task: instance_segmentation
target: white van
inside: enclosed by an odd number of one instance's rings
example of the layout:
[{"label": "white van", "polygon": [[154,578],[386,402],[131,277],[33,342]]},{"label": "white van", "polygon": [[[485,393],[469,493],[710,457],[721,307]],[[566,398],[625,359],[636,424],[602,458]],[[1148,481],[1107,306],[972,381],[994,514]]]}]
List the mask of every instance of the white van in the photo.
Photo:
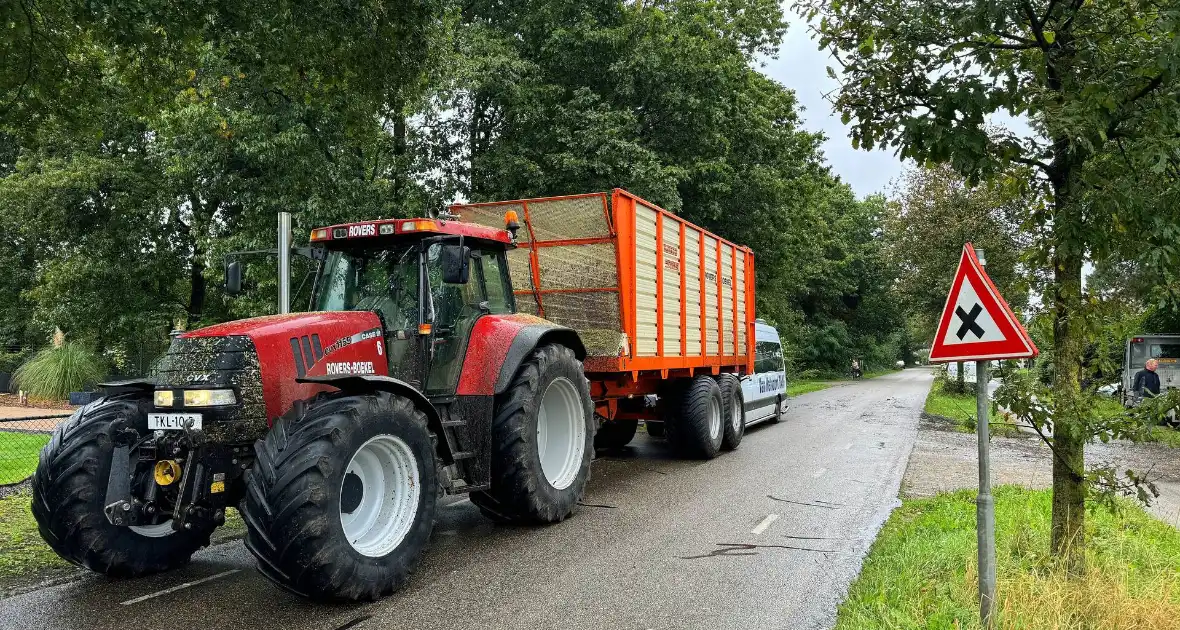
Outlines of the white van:
[{"label": "white van", "polygon": [[745,422],[747,426],[764,421],[779,422],[787,406],[787,383],[784,359],[779,335],[776,329],[759,318],[755,323],[755,352],[754,373],[741,378],[745,415]]}]

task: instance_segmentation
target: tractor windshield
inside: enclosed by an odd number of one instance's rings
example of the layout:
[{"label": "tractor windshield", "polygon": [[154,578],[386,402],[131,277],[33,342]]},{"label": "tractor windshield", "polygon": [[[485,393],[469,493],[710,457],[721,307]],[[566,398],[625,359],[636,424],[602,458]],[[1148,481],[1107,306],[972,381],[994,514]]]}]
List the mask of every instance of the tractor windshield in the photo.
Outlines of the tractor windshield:
[{"label": "tractor windshield", "polygon": [[380,314],[388,330],[416,330],[419,320],[418,280],[419,274],[419,253],[412,243],[404,246],[378,250],[330,251],[325,261],[316,292],[315,310],[330,311],[355,310],[374,311]]}]

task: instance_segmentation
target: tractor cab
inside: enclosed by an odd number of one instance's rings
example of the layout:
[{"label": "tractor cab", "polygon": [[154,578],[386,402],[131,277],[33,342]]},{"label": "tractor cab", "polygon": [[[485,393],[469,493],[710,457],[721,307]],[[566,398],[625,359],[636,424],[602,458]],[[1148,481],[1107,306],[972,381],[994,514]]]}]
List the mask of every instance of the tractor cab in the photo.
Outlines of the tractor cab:
[{"label": "tractor cab", "polygon": [[413,219],[351,223],[315,229],[311,235],[312,246],[326,250],[313,290],[312,309],[316,311],[370,311],[382,321],[389,375],[413,385],[430,397],[450,395],[455,391],[468,340],[476,320],[484,314],[506,314],[516,312],[505,252],[515,246],[516,217],[509,215],[505,230],[441,219]]}]

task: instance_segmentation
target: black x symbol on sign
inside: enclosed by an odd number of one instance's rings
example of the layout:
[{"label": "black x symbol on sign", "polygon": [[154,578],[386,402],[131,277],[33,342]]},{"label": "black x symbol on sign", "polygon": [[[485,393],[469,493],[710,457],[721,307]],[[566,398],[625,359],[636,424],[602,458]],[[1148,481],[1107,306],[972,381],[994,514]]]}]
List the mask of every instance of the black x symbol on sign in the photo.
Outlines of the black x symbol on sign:
[{"label": "black x symbol on sign", "polygon": [[979,304],[975,304],[969,313],[963,310],[961,306],[956,306],[956,314],[963,322],[956,332],[957,336],[961,341],[969,331],[975,334],[978,340],[984,335],[984,329],[977,324],[975,320],[982,313],[983,309]]}]

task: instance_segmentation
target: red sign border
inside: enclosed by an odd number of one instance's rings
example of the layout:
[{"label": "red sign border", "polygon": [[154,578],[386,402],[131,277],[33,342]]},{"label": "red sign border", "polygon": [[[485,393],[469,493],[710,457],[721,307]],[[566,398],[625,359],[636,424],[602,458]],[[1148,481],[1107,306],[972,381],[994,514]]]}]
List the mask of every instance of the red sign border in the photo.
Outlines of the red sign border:
[{"label": "red sign border", "polygon": [[[930,362],[951,362],[981,360],[1026,358],[1036,357],[1039,353],[1024,327],[1003,298],[980,264],[971,244],[967,243],[964,247],[955,278],[947,298],[930,354]],[[972,273],[985,290],[976,292],[984,308],[1001,329],[1005,336],[1005,340],[965,344],[946,345],[942,343],[950,324],[953,314],[953,300],[959,293],[968,273]]]}]

